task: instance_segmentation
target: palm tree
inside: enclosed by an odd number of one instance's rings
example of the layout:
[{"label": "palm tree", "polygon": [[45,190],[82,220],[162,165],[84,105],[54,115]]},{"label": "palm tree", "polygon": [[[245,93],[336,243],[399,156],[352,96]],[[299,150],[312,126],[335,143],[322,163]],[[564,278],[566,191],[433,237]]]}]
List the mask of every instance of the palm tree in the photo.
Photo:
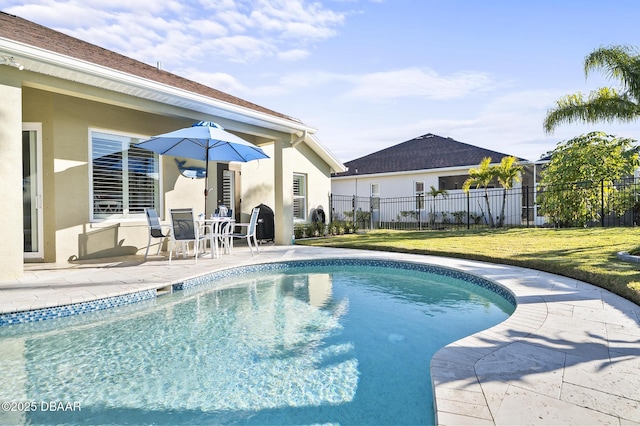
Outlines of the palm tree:
[{"label": "palm tree", "polygon": [[500,165],[494,167],[493,169],[495,177],[503,188],[503,194],[501,212],[499,217],[497,226],[502,227],[504,223],[504,214],[506,202],[507,190],[512,188],[514,183],[520,181],[523,167],[518,164],[516,158],[512,156],[502,157]]},{"label": "palm tree", "polygon": [[488,223],[491,228],[495,228],[495,223],[491,212],[491,208],[487,189],[494,178],[494,168],[490,165],[491,161],[491,157],[484,157],[481,162],[478,168],[471,168],[469,171],[469,177],[463,184],[463,189],[465,193],[468,193],[471,187],[475,187],[477,189],[481,187],[484,188],[484,196],[487,208],[487,213],[484,217],[488,217]]},{"label": "palm tree", "polygon": [[590,72],[599,70],[609,77],[618,80],[621,85],[621,93],[613,88],[600,88],[591,92],[585,100],[582,93],[568,95],[558,100],[555,107],[549,110],[544,121],[544,128],[547,133],[551,133],[559,124],[576,122],[595,123],[601,121],[611,122],[618,120],[625,122],[630,122],[640,118],[640,56],[636,48],[628,46],[613,46],[609,47],[602,47],[594,51],[585,58],[584,63],[585,76],[588,77]]},{"label": "palm tree", "polygon": [[447,190],[444,189],[438,190],[432,185],[431,184],[429,193],[427,194],[432,196],[433,198],[432,213],[431,212],[430,224],[433,226],[435,223],[435,217],[436,219],[435,210],[435,206],[436,198],[440,195],[442,195],[444,199],[448,196]]}]

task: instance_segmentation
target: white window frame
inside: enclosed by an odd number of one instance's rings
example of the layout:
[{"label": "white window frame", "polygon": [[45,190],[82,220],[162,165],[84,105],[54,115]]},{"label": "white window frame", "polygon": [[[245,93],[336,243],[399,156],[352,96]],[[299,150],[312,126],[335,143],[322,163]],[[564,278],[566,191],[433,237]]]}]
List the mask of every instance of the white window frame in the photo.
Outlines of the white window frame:
[{"label": "white window frame", "polygon": [[371,183],[370,188],[370,193],[372,198],[379,198],[380,196],[380,184],[378,183]]},{"label": "white window frame", "polygon": [[224,204],[228,209],[232,210],[235,216],[235,170],[224,169],[222,173],[222,193],[219,198],[222,200],[222,204]]},{"label": "white window frame", "polygon": [[[111,135],[117,138],[130,138],[129,143],[136,143],[148,138],[149,136],[98,128],[88,128],[88,155],[89,159],[88,163],[89,195],[89,212],[90,222],[97,222],[114,221],[118,222],[135,221],[145,218],[144,212],[134,213],[129,213],[129,205],[126,199],[128,198],[127,189],[129,180],[128,177],[128,170],[124,175],[125,181],[122,188],[124,201],[124,205],[121,206],[122,213],[115,212],[111,214],[107,213],[100,214],[96,214],[95,201],[94,169],[93,152],[94,147],[93,136],[96,133],[107,135]],[[155,176],[154,197],[154,202],[155,206],[145,206],[148,207],[155,207],[160,214],[163,210],[162,201],[163,188],[162,190],[162,164],[161,157],[157,154],[153,153],[154,163],[155,163],[154,172],[158,176]],[[122,160],[125,165],[128,163],[128,155]]]},{"label": "white window frame", "polygon": [[380,207],[380,184],[378,183],[371,183],[370,186],[370,203],[372,210],[379,211]]},{"label": "white window frame", "polygon": [[32,182],[30,187],[36,191],[29,194],[22,194],[32,197],[32,202],[35,203],[36,223],[36,234],[34,238],[37,242],[37,251],[23,252],[24,259],[42,259],[44,255],[44,220],[43,197],[43,169],[42,162],[43,158],[42,151],[42,122],[22,122],[22,132],[35,132],[36,137],[35,144],[36,155],[32,160],[36,161],[31,164],[32,170],[36,177],[36,182]]},{"label": "white window frame", "polygon": [[[293,173],[293,198],[294,206],[296,202],[301,202],[302,205],[299,208],[301,215],[296,216],[296,210],[293,206],[293,215],[294,221],[299,222],[306,221],[307,217],[307,197],[308,189],[307,187],[308,183],[307,174],[299,173]],[[296,185],[295,183],[296,179],[300,179],[301,183],[297,185],[298,187],[298,194],[296,194]]]},{"label": "white window frame", "polygon": [[[424,202],[426,193],[425,186],[425,182],[423,181],[414,181],[414,194],[416,201],[416,210],[421,210],[425,208],[424,206]],[[419,190],[418,186],[421,185],[423,190]]]}]

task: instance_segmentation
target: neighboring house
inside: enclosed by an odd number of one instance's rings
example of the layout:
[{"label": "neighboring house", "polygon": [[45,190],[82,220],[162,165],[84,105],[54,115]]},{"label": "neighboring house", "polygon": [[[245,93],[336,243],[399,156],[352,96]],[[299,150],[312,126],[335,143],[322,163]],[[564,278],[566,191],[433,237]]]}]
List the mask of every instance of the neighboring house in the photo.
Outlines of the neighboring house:
[{"label": "neighboring house", "polygon": [[[331,187],[333,196],[342,195],[385,199],[404,197],[423,197],[428,203],[430,187],[440,190],[445,190],[450,194],[461,193],[463,184],[468,177],[469,168],[478,166],[484,157],[490,157],[493,164],[498,164],[502,158],[509,155],[460,142],[453,139],[428,133],[410,140],[345,163],[348,171],[333,173]],[[534,185],[532,168],[525,171],[521,185]],[[465,203],[446,207],[449,212],[466,210]],[[378,217],[374,211],[377,220],[384,221],[396,220],[395,210],[392,217],[385,218],[382,211]],[[423,217],[428,214],[428,207],[421,205]],[[516,158],[520,164],[530,164],[527,160]],[[453,204],[455,199],[462,201],[462,197],[450,197]],[[358,207],[363,210],[368,207]]]},{"label": "neighboring house", "polygon": [[[197,214],[204,210],[204,179],[190,179],[181,175],[175,157],[161,157],[132,145],[151,136],[189,126],[198,120],[212,121],[263,149],[271,158],[247,163],[211,163],[209,186],[213,188],[207,207],[210,212],[221,202],[234,209],[237,219],[246,221],[253,206],[263,203],[275,210],[275,243],[290,244],[295,220],[305,220],[315,206],[325,204],[329,193],[331,173],[343,171],[344,167],[314,136],[315,130],[298,120],[165,71],[9,14],[0,12],[0,183],[3,200],[0,225],[0,279],[14,279],[22,274],[24,261],[53,262],[71,259],[139,253],[146,247],[147,233],[144,208],[154,207],[165,220],[170,207],[193,207]],[[204,167],[203,163],[179,157],[182,167]]]}]

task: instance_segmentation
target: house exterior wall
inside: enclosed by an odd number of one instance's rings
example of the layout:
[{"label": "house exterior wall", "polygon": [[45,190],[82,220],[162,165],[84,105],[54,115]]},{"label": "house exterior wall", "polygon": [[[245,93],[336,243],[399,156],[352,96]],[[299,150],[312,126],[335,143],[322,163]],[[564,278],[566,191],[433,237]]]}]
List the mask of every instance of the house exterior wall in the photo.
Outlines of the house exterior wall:
[{"label": "house exterior wall", "polygon": [[305,144],[299,144],[294,151],[294,159],[293,163],[294,173],[299,173],[307,175],[307,195],[306,222],[310,222],[312,212],[320,207],[327,212],[329,197],[331,190],[331,179],[330,181],[331,172],[328,166],[314,153]]},{"label": "house exterior wall", "polygon": [[2,244],[0,244],[0,277],[8,279],[18,278],[22,273],[23,234],[22,230],[23,216],[22,172],[21,168],[22,160],[22,120],[21,116],[22,104],[22,92],[21,83],[13,69],[10,73],[0,74],[0,157],[2,161],[2,167],[0,167],[0,189],[3,205],[0,223],[0,234],[2,238]]},{"label": "house exterior wall", "polygon": [[[116,105],[116,102],[104,103],[98,99],[86,99],[55,92],[27,87],[14,89],[14,97],[23,104],[22,115],[17,114],[15,123],[32,122],[42,124],[44,186],[43,191],[44,221],[44,262],[71,260],[80,257],[102,257],[143,253],[147,243],[147,226],[145,217],[127,219],[91,220],[91,207],[89,166],[91,160],[89,139],[91,130],[143,138],[191,125],[196,120],[171,117]],[[261,146],[271,158],[247,163],[234,163],[233,168],[241,170],[237,183],[242,202],[240,219],[247,222],[252,207],[263,202],[275,209],[276,191],[276,167],[274,143]],[[161,157],[160,165],[160,219],[168,220],[169,209],[177,207],[192,207],[197,214],[204,211],[204,179],[190,179],[180,175],[174,157]],[[294,148],[288,147],[286,162],[290,170],[308,175],[308,206],[326,205],[330,186],[330,167],[303,143]],[[208,187],[214,189],[208,198],[207,212],[213,212],[217,204],[216,163],[210,162]],[[293,221],[280,224],[280,243],[290,243]],[[22,263],[22,233],[19,227],[13,227],[19,240],[12,252],[18,254],[20,272]],[[203,162],[185,158],[187,165],[204,166]],[[292,184],[292,172],[283,182]],[[286,222],[286,215],[279,214],[277,220]],[[282,208],[291,208],[292,193],[288,195],[289,205]],[[17,149],[21,160],[21,151],[18,143]],[[133,99],[127,99],[126,105],[130,105]],[[22,220],[21,211],[17,215]],[[14,171],[21,172],[18,166]]]},{"label": "house exterior wall", "polygon": [[[132,135],[147,136],[183,125],[184,121],[46,91],[26,88],[24,92],[24,104],[23,121],[43,123],[43,171],[44,177],[43,200],[45,212],[44,261],[56,261],[76,258],[82,254],[91,256],[101,251],[106,255],[132,254],[146,247],[147,227],[145,218],[121,220],[90,221],[89,131],[95,130]],[[190,180],[180,176],[172,158],[163,158],[161,167],[162,187],[167,193],[160,199],[166,210],[172,207],[192,207],[202,209],[204,204],[202,193],[204,186],[202,180]],[[202,203],[198,205],[198,197]]]},{"label": "house exterior wall", "polygon": [[[307,178],[307,184],[306,191],[307,195],[306,222],[310,221],[312,210],[321,206],[326,210],[331,187],[331,172],[328,165],[303,143],[293,148],[288,148],[291,152],[292,173],[287,177],[287,181],[293,181],[293,173],[304,174]],[[275,210],[275,191],[273,178],[275,171],[275,148],[273,144],[261,147],[271,159],[255,161],[242,164],[242,190],[243,194],[242,207],[243,214],[248,218],[252,208],[260,204],[265,204]]]},{"label": "house exterior wall", "polygon": [[[332,195],[341,196],[357,196],[360,200],[357,208],[366,211],[371,209],[368,201],[363,202],[361,197],[365,198],[371,196],[371,184],[379,184],[379,198],[388,200],[372,212],[374,221],[378,223],[412,220],[417,220],[419,215],[420,222],[426,223],[435,217],[435,222],[443,221],[443,211],[449,218],[453,212],[467,211],[480,216],[488,210],[484,197],[484,189],[470,189],[470,201],[461,189],[446,190],[448,194],[446,198],[439,196],[436,201],[428,194],[430,187],[439,188],[439,177],[465,175],[472,166],[467,167],[443,170],[423,171],[412,173],[407,173],[354,176],[333,178],[331,184]],[[518,194],[507,195],[507,202],[510,207],[505,216],[505,223],[511,225],[521,225],[522,198]],[[492,216],[497,220],[502,204],[502,188],[488,188]],[[417,203],[410,198],[414,196],[414,184],[417,180],[424,182],[425,195],[423,209],[416,209]],[[409,210],[414,210],[411,216],[402,215]],[[343,218],[346,212],[338,211],[338,217]],[[521,183],[515,183],[514,187],[519,187]],[[398,198],[397,204],[392,200]],[[343,211],[345,206],[341,205]]]},{"label": "house exterior wall", "polygon": [[[258,201],[274,204],[279,223],[276,227],[276,243],[290,244],[293,227],[292,178],[295,160],[310,177],[310,203],[317,203],[315,189],[328,193],[330,175],[327,169],[344,172],[344,166],[314,138],[315,129],[291,117],[90,44],[5,13],[2,17],[2,56],[19,58],[21,66],[17,68],[8,63],[0,65],[0,155],[5,165],[0,170],[0,187],[5,205],[0,223],[4,244],[0,246],[0,280],[15,278],[22,274],[23,262],[55,262],[92,254],[106,256],[139,252],[147,245],[146,217],[93,221],[93,209],[99,210],[96,216],[104,217],[127,207],[127,197],[111,196],[118,178],[108,167],[110,163],[123,164],[128,158],[112,154],[118,149],[118,141],[98,141],[98,147],[107,149],[96,197],[92,197],[90,130],[142,139],[189,126],[194,122],[211,120],[255,145],[272,148],[273,158],[262,162],[262,170],[269,169],[268,175],[247,179],[244,193],[242,179],[236,179],[235,200],[246,200],[241,206],[246,212]],[[163,219],[171,207],[193,207],[196,213],[215,210],[219,197],[217,193],[227,165],[211,164],[207,188],[214,189],[205,207],[204,194],[205,183],[202,179],[191,180],[180,175],[173,157],[162,157],[159,166],[159,201],[156,206]],[[300,161],[292,142],[308,146],[309,161]],[[132,183],[148,194],[157,183],[144,178]],[[38,168],[37,186],[21,176],[23,170],[31,173]],[[146,156],[133,154],[132,166],[144,165]],[[244,166],[234,162],[227,167],[239,176]],[[137,203],[134,211],[140,213],[144,205]],[[45,212],[36,221],[32,212]],[[123,173],[125,191],[129,176]],[[39,237],[30,242],[29,234]],[[315,181],[323,175],[324,183]],[[250,165],[244,177],[253,170]]]},{"label": "house exterior wall", "polygon": [[241,209],[241,220],[248,223],[252,208],[260,204],[264,204],[275,210],[275,198],[274,175],[275,171],[274,152],[274,145],[267,145],[261,147],[265,153],[269,156],[269,159],[263,159],[241,164],[241,178],[240,176],[242,198]]},{"label": "house exterior wall", "polygon": [[466,174],[471,166],[465,168],[444,170],[426,171],[421,171],[413,173],[407,173],[370,175],[354,176],[334,178],[331,181],[331,190],[332,194],[341,195],[354,195],[365,197],[371,196],[371,184],[379,184],[380,197],[384,198],[403,197],[414,196],[414,182],[419,181],[424,182],[426,192],[432,185],[438,190],[440,177]]}]

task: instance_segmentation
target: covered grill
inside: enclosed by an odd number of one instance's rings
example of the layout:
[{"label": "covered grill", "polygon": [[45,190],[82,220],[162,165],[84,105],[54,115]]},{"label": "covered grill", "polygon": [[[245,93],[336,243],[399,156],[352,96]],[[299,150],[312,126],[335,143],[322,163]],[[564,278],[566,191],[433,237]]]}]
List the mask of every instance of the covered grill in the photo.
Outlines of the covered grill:
[{"label": "covered grill", "polygon": [[261,205],[255,207],[260,208],[258,216],[258,225],[256,229],[256,236],[258,241],[274,241],[275,233],[274,213],[271,208],[264,204],[259,204]]}]

